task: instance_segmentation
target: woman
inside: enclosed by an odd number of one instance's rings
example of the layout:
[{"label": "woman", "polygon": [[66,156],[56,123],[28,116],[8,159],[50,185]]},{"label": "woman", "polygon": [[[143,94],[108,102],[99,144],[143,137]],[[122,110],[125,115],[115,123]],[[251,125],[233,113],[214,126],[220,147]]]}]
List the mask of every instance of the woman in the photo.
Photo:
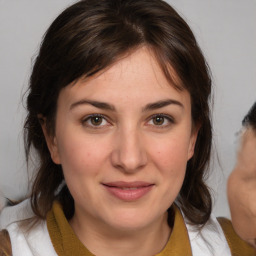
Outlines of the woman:
[{"label": "woman", "polygon": [[[32,150],[36,150],[39,164],[30,198],[32,213],[28,211],[29,206],[27,201],[17,206],[18,215],[3,224],[10,237],[13,255],[186,255],[232,255],[219,222],[211,215],[211,197],[205,181],[211,148],[211,126],[208,102],[211,94],[211,81],[206,62],[188,25],[167,3],[159,0],[146,1],[118,0],[83,0],[68,8],[55,20],[46,33],[32,71],[27,100],[28,115],[25,124],[25,141],[28,161]],[[253,251],[239,240],[248,256],[253,255]],[[9,239],[5,232],[2,237]]]}]

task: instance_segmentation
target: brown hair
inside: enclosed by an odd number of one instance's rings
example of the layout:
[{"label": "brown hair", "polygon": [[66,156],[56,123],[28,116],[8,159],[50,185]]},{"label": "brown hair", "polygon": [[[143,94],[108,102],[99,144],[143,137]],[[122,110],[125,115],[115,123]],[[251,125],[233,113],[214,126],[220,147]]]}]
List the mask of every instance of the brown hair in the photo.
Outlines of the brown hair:
[{"label": "brown hair", "polygon": [[[130,53],[142,45],[146,45],[153,52],[168,80],[175,82],[170,71],[170,65],[178,76],[181,82],[176,88],[189,90],[191,97],[193,123],[201,125],[196,143],[194,156],[188,163],[184,182],[177,200],[185,215],[194,224],[204,224],[209,218],[212,206],[210,193],[205,183],[205,176],[210,156],[212,135],[208,102],[211,91],[211,80],[207,64],[191,30],[187,24],[172,7],[162,0],[103,0],[99,1],[91,0],[82,0],[63,11],[55,20],[46,32],[33,67],[27,99],[27,108],[28,112],[24,127],[26,156],[28,161],[31,149],[34,148],[39,158],[39,164],[35,179],[32,187],[31,202],[33,210],[39,218],[45,218],[47,212],[51,209],[53,201],[57,199],[61,202],[67,218],[71,218],[74,212],[74,201],[66,185],[60,187],[64,179],[61,166],[53,163],[43,134],[38,116],[43,115],[48,133],[54,136],[56,107],[58,96],[62,88],[82,77],[89,77],[112,64],[121,57]],[[172,208],[170,208],[169,220],[171,224],[173,220]]]}]

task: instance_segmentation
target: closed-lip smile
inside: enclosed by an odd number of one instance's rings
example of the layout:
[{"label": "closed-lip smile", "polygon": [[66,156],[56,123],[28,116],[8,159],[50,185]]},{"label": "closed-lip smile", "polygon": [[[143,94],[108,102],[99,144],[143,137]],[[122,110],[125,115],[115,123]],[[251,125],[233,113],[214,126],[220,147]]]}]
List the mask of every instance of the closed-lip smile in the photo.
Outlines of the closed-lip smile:
[{"label": "closed-lip smile", "polygon": [[128,182],[122,181],[114,181],[116,182],[112,182],[102,183],[102,184],[111,195],[123,201],[135,201],[141,198],[150,192],[154,185],[155,184],[141,181]]}]

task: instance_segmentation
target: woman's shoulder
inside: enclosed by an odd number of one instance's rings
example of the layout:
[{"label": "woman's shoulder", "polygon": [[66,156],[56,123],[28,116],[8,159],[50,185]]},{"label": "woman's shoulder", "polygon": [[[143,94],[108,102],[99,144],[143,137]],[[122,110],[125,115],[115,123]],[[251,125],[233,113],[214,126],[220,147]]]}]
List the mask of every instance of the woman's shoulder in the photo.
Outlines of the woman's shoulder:
[{"label": "woman's shoulder", "polygon": [[223,231],[216,217],[212,213],[209,219],[203,226],[199,227],[192,224],[184,217],[188,233],[192,251],[192,255],[220,255],[231,256],[230,248],[226,239]]},{"label": "woman's shoulder", "polygon": [[229,219],[221,217],[216,218],[212,213],[210,218],[204,226],[200,228],[194,226],[190,224],[185,220],[187,228],[192,250],[193,255],[237,255],[256,256],[256,252],[254,248],[253,248],[239,237],[235,232],[233,228],[232,223]]},{"label": "woman's shoulder", "polygon": [[220,218],[217,218],[222,228],[232,253],[235,255],[241,255],[252,256],[256,256],[256,250],[251,246],[240,238],[236,233],[233,228],[232,223],[229,219],[222,217],[218,217]]},{"label": "woman's shoulder", "polygon": [[[9,255],[18,256],[31,256],[36,255],[41,256],[45,255],[50,256],[57,256],[51,242],[48,231],[46,221],[44,220],[38,220],[35,224],[31,225],[35,219],[35,215],[33,214],[29,200],[25,200],[19,204],[14,206],[4,208],[1,213],[0,218],[0,229],[5,229],[1,233],[0,240],[0,256],[5,256]],[[4,254],[6,248],[10,247],[13,254]]]},{"label": "woman's shoulder", "polygon": [[[14,222],[8,225],[4,231],[1,231],[2,235],[2,241],[0,247],[1,248],[0,252],[2,253],[3,250],[11,244],[12,256],[31,256],[35,255],[42,256],[46,255],[49,256],[57,256],[57,255],[52,245],[49,235],[47,227],[46,221],[39,221],[31,227],[29,225],[29,219],[22,221]],[[3,254],[3,256],[6,256],[10,254]]]}]

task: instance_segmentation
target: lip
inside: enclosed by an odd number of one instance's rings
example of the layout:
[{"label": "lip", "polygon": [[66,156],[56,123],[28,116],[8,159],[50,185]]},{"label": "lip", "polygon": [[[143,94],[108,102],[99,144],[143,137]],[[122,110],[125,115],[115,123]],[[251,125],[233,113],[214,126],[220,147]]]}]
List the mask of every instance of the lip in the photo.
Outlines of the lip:
[{"label": "lip", "polygon": [[135,201],[141,198],[150,192],[154,185],[154,184],[146,182],[141,181],[129,182],[121,181],[118,181],[114,182],[102,183],[102,184],[110,194],[119,199],[125,201]]}]

